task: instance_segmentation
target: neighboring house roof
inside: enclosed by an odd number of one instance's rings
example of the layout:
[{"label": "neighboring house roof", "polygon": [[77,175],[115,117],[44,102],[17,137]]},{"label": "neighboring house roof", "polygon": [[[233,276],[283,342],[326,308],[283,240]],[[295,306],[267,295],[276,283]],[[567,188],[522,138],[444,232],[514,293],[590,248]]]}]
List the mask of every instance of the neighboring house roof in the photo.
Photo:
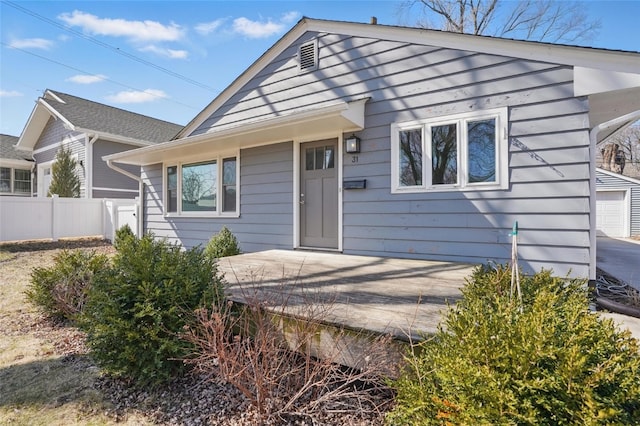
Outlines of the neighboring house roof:
[{"label": "neighboring house roof", "polygon": [[[572,66],[574,71],[574,96],[588,97],[590,106],[588,127],[592,128],[618,117],[640,110],[640,53],[506,39],[416,28],[321,20],[303,18],[286,34],[270,48],[181,130],[171,142],[156,146],[152,146],[104,157],[108,160],[132,164],[148,164],[170,158],[173,151],[187,152],[199,150],[198,144],[206,143],[209,149],[219,146],[229,146],[249,140],[255,143],[255,137],[264,138],[277,127],[287,126],[294,132],[296,126],[308,126],[310,115],[325,116],[329,119],[350,120],[357,129],[362,117],[363,106],[356,102],[362,99],[344,99],[338,104],[318,104],[314,110],[296,111],[283,115],[275,115],[267,120],[260,116],[254,120],[211,129],[202,134],[194,133],[220,108],[282,53],[308,32],[327,33],[439,47]],[[628,121],[619,123],[614,127],[601,128],[596,139],[603,140],[638,117],[630,117]]]},{"label": "neighboring house roof", "polygon": [[640,180],[627,176],[607,170],[600,168],[596,168],[596,171],[610,176],[616,178],[629,182],[631,184],[635,184],[640,185]]},{"label": "neighboring house roof", "polygon": [[32,150],[39,137],[51,116],[63,121],[70,130],[96,135],[109,140],[143,146],[170,140],[182,129],[181,125],[176,124],[110,106],[53,90],[46,90],[43,96],[39,98],[23,132],[19,139],[18,148]]},{"label": "neighboring house roof", "polygon": [[34,162],[26,151],[17,150],[15,146],[19,139],[18,137],[4,134],[0,134],[0,166],[12,167],[29,166]]}]

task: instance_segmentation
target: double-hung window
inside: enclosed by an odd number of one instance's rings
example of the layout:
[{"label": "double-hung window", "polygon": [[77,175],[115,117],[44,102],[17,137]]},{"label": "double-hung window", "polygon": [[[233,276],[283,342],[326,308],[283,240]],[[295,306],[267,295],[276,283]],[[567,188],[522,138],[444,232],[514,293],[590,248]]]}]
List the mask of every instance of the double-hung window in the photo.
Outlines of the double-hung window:
[{"label": "double-hung window", "polygon": [[506,108],[497,109],[402,123],[395,123],[391,126],[392,176],[392,192],[400,193],[405,192],[504,189],[508,188],[508,147],[506,135],[507,117]]},{"label": "double-hung window", "polygon": [[0,192],[11,193],[22,195],[31,195],[31,170],[6,167],[0,167]]},{"label": "double-hung window", "polygon": [[197,162],[184,162],[165,166],[164,180],[165,184],[164,202],[165,208],[165,214],[173,214],[189,216],[237,216],[238,197],[237,184],[239,171],[237,165],[237,155],[230,155]]}]

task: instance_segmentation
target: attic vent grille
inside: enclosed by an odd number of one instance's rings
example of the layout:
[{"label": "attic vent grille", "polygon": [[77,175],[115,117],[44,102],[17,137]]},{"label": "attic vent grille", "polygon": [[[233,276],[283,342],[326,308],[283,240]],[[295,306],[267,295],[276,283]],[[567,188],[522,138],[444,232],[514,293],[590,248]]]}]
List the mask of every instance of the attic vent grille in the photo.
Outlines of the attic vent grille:
[{"label": "attic vent grille", "polygon": [[318,42],[314,41],[301,45],[299,49],[299,71],[301,72],[310,71],[318,68],[318,54],[317,43]]}]

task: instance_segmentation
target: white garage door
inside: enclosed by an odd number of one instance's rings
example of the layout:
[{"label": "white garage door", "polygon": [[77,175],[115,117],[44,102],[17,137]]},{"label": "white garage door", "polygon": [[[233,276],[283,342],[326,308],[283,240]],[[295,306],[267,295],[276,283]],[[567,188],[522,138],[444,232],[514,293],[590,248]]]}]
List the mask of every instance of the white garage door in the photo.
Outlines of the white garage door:
[{"label": "white garage door", "polygon": [[596,194],[596,227],[598,235],[606,235],[612,237],[626,237],[626,228],[625,224],[627,216],[625,212],[626,207],[625,196],[625,191],[598,191]]}]

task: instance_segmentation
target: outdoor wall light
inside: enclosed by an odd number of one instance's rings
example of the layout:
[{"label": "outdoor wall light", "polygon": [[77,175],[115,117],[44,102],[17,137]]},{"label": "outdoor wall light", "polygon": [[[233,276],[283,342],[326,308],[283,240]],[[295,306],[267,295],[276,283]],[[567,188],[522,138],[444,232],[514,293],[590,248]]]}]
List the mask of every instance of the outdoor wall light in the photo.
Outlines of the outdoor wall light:
[{"label": "outdoor wall light", "polygon": [[360,138],[359,138],[353,134],[352,135],[352,136],[347,138],[345,141],[345,148],[347,153],[352,154],[359,153],[360,151]]}]

